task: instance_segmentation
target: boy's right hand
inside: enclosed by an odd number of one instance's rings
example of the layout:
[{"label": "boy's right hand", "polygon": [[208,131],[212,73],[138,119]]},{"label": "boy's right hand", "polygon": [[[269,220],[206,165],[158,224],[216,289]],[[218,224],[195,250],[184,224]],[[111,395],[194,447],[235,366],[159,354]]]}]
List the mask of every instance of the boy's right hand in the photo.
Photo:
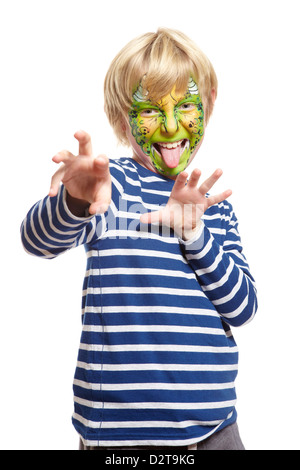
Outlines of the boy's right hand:
[{"label": "boy's right hand", "polygon": [[52,160],[57,164],[61,163],[63,164],[52,177],[49,195],[51,197],[56,196],[61,182],[63,183],[67,191],[67,203],[69,208],[74,215],[83,216],[87,207],[90,214],[103,213],[107,210],[111,200],[111,180],[109,168],[109,159],[104,155],[100,155],[95,158],[92,155],[92,147],[90,135],[83,131],[79,131],[74,134],[79,143],[79,154],[76,156],[65,150],[60,152],[54,156]]}]

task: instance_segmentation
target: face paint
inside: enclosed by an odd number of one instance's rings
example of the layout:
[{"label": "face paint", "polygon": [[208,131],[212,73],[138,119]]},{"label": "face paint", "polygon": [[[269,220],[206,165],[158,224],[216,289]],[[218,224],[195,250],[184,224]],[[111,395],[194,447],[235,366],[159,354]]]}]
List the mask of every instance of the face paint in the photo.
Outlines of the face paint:
[{"label": "face paint", "polygon": [[190,78],[187,91],[184,96],[177,94],[174,87],[170,94],[155,103],[148,100],[147,96],[140,85],[133,95],[132,107],[129,111],[129,121],[131,133],[138,148],[140,158],[150,160],[153,167],[160,173],[169,177],[174,177],[185,169],[196,152],[197,148],[201,141],[204,133],[204,115],[203,106],[196,83]]}]

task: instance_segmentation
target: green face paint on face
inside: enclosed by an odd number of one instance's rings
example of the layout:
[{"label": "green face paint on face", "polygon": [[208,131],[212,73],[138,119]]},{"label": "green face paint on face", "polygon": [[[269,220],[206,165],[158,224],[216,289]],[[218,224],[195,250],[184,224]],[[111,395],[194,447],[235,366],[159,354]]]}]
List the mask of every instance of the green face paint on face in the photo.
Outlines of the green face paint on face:
[{"label": "green face paint on face", "polygon": [[177,94],[174,87],[170,94],[155,103],[148,101],[140,85],[133,95],[132,107],[129,111],[129,122],[132,135],[138,147],[140,158],[150,160],[154,168],[160,173],[169,177],[174,177],[185,169],[188,165],[191,158],[201,141],[204,133],[204,114],[202,101],[196,84],[191,77],[185,96],[181,96]]}]

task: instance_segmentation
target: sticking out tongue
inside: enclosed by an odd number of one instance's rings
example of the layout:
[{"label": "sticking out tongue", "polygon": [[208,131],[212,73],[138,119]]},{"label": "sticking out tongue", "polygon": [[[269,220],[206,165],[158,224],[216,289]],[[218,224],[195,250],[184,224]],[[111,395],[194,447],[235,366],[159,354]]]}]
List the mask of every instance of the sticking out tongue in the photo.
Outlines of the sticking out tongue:
[{"label": "sticking out tongue", "polygon": [[160,152],[164,162],[168,168],[176,168],[179,164],[181,153],[181,147],[180,145],[175,148],[170,149],[160,146],[159,147]]}]

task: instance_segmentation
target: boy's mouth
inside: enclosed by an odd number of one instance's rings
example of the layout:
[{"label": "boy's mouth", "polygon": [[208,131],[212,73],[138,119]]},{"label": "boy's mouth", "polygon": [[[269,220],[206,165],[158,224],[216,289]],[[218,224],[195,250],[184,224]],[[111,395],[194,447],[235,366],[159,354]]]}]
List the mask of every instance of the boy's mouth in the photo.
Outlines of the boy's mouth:
[{"label": "boy's mouth", "polygon": [[179,164],[181,156],[185,150],[188,150],[190,146],[190,143],[188,139],[184,139],[174,142],[157,142],[152,145],[153,148],[152,151],[154,155],[154,151],[161,157],[168,168],[176,168]]}]

